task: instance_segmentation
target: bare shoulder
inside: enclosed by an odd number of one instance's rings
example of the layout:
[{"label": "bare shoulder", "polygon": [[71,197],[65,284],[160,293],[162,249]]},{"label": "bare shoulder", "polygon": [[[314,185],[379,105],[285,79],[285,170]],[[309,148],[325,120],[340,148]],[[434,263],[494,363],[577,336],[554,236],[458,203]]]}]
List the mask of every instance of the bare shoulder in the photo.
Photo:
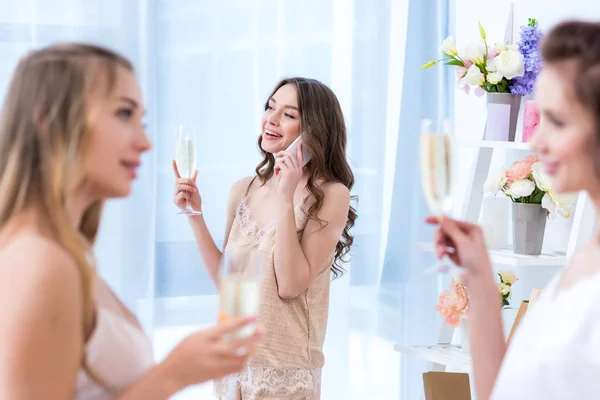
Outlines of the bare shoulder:
[{"label": "bare shoulder", "polygon": [[12,297],[27,299],[28,302],[37,300],[43,303],[54,297],[63,298],[68,295],[72,301],[73,297],[78,298],[81,291],[81,279],[75,262],[65,250],[57,244],[45,238],[38,236],[28,236],[17,239],[0,252],[0,299],[8,295]]},{"label": "bare shoulder", "polygon": [[243,178],[236,181],[232,186],[230,191],[230,195],[234,196],[237,198],[243,196],[254,178],[254,176],[248,176]]},{"label": "bare shoulder", "polygon": [[0,398],[73,398],[77,372],[80,366],[83,340],[83,316],[82,285],[79,272],[74,261],[65,250],[58,245],[42,237],[30,236],[19,238],[0,251],[0,343],[0,353],[3,357],[3,367],[10,364],[10,369],[0,368]]},{"label": "bare shoulder", "polygon": [[333,203],[338,206],[349,205],[351,195],[349,190],[344,184],[337,182],[327,182],[320,185],[323,191],[325,196],[325,200],[329,203]]}]

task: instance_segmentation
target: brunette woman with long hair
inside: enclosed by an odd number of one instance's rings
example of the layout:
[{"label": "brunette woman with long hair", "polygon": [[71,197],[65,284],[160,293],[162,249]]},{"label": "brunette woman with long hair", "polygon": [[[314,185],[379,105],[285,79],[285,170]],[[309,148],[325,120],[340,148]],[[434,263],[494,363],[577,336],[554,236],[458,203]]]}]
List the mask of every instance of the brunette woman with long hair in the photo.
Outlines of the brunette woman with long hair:
[{"label": "brunette woman with long hair", "polygon": [[[256,168],[256,174],[236,182],[230,190],[224,250],[237,254],[238,259],[255,260],[257,255],[265,267],[261,290],[262,298],[258,319],[266,328],[267,333],[248,365],[238,376],[238,399],[318,399],[320,395],[321,370],[324,363],[322,350],[327,323],[330,279],[343,273],[342,263],[354,240],[349,231],[358,216],[350,203],[354,177],[346,157],[347,132],[340,105],[333,91],[319,81],[303,78],[293,78],[280,81],[266,100],[258,143],[264,159]],[[202,216],[190,216],[190,221],[203,262],[212,279],[218,286],[219,264],[224,253],[215,245]],[[199,212],[203,206],[194,179],[181,179],[178,175],[175,190],[175,203],[183,209],[187,201]],[[294,153],[284,151],[300,136],[302,141]],[[216,382],[216,394],[224,399],[226,385]],[[305,166],[303,147],[310,157]]]}]

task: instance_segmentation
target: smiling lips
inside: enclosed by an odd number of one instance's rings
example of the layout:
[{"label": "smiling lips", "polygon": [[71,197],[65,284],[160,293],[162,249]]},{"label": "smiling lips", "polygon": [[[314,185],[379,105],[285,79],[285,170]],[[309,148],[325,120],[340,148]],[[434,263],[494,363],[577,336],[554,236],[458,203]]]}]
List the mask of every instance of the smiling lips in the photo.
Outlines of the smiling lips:
[{"label": "smiling lips", "polygon": [[283,137],[279,134],[270,130],[265,130],[263,135],[265,139],[270,140],[276,140]]},{"label": "smiling lips", "polygon": [[135,179],[137,175],[136,171],[138,167],[142,164],[138,161],[122,161],[121,164],[123,167],[127,169],[132,179]]}]

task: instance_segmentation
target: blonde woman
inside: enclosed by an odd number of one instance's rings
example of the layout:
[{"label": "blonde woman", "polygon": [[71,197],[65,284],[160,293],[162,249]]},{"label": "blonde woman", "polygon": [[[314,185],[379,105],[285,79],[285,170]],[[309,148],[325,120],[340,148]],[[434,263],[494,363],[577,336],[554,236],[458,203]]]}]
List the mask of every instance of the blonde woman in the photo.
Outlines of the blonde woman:
[{"label": "blonde woman", "polygon": [[[141,122],[144,111],[141,93],[130,62],[109,50],[89,45],[72,44],[52,46],[29,54],[21,60],[14,74],[4,103],[0,131],[0,306],[0,399],[98,399],[166,399],[182,388],[241,370],[261,333],[244,340],[223,342],[222,337],[237,330],[250,321],[241,319],[228,325],[192,334],[185,339],[158,365],[153,365],[151,343],[134,316],[95,273],[92,263],[92,246],[98,226],[103,199],[128,196],[142,154],[151,148]],[[244,354],[239,353],[240,347],[249,350]]]}]

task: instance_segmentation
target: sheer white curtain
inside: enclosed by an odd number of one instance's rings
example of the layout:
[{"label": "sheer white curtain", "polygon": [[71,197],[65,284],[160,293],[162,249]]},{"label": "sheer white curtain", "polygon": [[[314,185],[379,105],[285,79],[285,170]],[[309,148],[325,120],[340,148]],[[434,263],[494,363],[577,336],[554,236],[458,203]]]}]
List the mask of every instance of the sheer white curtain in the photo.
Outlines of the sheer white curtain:
[{"label": "sheer white curtain", "polygon": [[[108,46],[125,54],[134,62],[146,100],[148,132],[155,146],[145,159],[131,198],[108,202],[97,247],[100,272],[138,315],[157,340],[157,358],[172,344],[164,339],[215,320],[216,291],[203,268],[186,218],[178,215],[172,202],[173,180],[171,165],[177,124],[193,125],[198,133],[198,183],[203,199],[205,219],[219,245],[223,239],[226,200],[231,183],[252,173],[259,159],[256,143],[263,104],[272,87],[281,77],[298,75],[318,79],[331,86],[340,99],[348,125],[350,140],[349,156],[357,179],[353,193],[359,196],[357,225],[354,229],[355,243],[348,275],[332,284],[332,308],[326,347],[325,392],[324,398],[352,398],[353,376],[362,377],[367,368],[363,359],[353,363],[348,332],[365,325],[364,319],[373,320],[371,311],[351,313],[351,306],[376,303],[389,215],[398,130],[408,0],[305,0],[301,1],[273,0],[24,0],[20,2],[0,0],[0,93],[4,92],[9,77],[20,56],[30,49],[58,41],[87,41]],[[377,320],[369,330],[383,331],[385,323]],[[391,345],[387,350],[394,358]]]}]

